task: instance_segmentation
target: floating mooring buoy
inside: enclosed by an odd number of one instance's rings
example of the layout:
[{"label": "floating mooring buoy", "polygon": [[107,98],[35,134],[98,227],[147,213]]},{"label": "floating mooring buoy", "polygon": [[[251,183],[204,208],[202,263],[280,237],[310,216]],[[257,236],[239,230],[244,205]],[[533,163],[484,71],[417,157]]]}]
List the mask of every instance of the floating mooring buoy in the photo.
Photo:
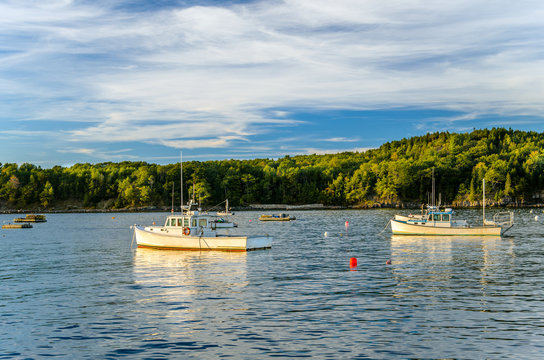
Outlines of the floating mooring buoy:
[{"label": "floating mooring buoy", "polygon": [[351,258],[350,259],[350,267],[357,267],[357,258],[353,258],[355,257]]}]

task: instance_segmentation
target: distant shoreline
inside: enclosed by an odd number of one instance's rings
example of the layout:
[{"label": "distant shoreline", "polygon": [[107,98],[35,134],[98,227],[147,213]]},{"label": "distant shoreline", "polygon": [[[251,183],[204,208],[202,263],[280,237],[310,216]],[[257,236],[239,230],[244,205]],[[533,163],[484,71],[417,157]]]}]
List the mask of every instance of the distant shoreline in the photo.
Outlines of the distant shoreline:
[{"label": "distant shoreline", "polygon": [[[384,204],[376,203],[368,206],[338,206],[318,204],[296,205],[272,204],[255,204],[243,207],[233,207],[231,211],[267,211],[271,212],[278,211],[299,211],[322,210],[360,210],[383,209],[414,210],[420,210],[422,205],[408,204]],[[48,214],[60,213],[133,213],[156,212],[170,212],[172,208],[166,207],[151,207],[124,208],[122,209],[97,209],[67,208],[61,209],[57,208],[47,209],[0,209],[0,214],[50,213]],[[502,208],[528,209],[533,208],[543,208],[544,204],[505,205],[491,204],[487,204],[486,207],[491,209]],[[456,209],[481,209],[481,204],[470,206],[463,206],[445,205],[449,207]],[[179,208],[174,208],[174,212],[180,212]],[[215,211],[213,210],[204,208],[204,211]]]}]

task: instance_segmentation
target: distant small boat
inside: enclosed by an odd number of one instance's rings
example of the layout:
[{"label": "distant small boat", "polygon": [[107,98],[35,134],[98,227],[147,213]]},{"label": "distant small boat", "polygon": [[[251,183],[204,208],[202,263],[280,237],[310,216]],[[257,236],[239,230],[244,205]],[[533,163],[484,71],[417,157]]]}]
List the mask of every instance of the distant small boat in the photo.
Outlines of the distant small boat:
[{"label": "distant small boat", "polygon": [[30,224],[28,223],[25,223],[21,224],[8,224],[2,225],[2,229],[13,229],[26,228],[30,228],[34,227]]},{"label": "distant small boat", "polygon": [[217,212],[217,215],[220,216],[227,216],[234,215],[234,213],[230,211],[229,206],[228,199],[226,199],[225,204],[225,211]]},{"label": "distant small boat", "polygon": [[264,214],[259,217],[259,220],[262,221],[289,221],[296,220],[296,217],[292,216],[290,216],[287,214],[281,213],[283,214],[275,215],[276,214],[270,215],[266,215]]},{"label": "distant small boat", "polygon": [[33,223],[40,222],[45,222],[47,221],[45,215],[37,214],[28,214],[24,217],[26,218],[15,218],[13,221],[18,223],[23,222],[27,223],[30,222],[35,222]]}]

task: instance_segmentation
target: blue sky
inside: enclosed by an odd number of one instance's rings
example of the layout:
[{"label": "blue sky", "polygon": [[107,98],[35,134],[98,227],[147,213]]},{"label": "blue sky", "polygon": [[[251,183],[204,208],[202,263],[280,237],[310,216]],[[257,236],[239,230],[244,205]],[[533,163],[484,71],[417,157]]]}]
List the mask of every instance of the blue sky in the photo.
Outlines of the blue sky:
[{"label": "blue sky", "polygon": [[58,0],[49,1],[5,0],[0,2],[0,162],[27,162],[46,167],[78,163],[131,160],[165,164],[178,161],[181,150],[186,160],[241,159],[346,151],[363,151],[389,141],[436,131],[465,132],[477,128],[506,127],[544,132],[544,2],[537,0],[502,1],[466,0],[451,1],[387,0],[186,1]]}]

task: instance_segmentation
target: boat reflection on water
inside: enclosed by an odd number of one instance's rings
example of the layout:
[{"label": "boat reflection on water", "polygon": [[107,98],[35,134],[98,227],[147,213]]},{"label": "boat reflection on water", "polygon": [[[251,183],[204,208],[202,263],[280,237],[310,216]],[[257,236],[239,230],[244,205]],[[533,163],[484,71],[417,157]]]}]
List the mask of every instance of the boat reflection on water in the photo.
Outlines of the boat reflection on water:
[{"label": "boat reflection on water", "polygon": [[150,302],[154,298],[162,302],[173,303],[191,303],[199,299],[220,294],[226,296],[230,293],[238,291],[247,286],[247,252],[211,252],[158,250],[143,248],[136,248],[134,258],[134,279],[136,284],[147,292]]},{"label": "boat reflection on water", "polygon": [[133,264],[133,280],[141,310],[138,314],[142,321],[153,324],[153,338],[168,339],[191,334],[191,339],[197,343],[208,344],[214,337],[215,328],[208,326],[210,322],[230,324],[233,317],[251,310],[244,296],[248,285],[247,270],[247,252],[178,251],[137,248],[134,253]]},{"label": "boat reflection on water", "polygon": [[[494,248],[498,244],[509,242],[498,236],[421,236],[391,235],[391,249],[392,259],[396,264],[407,263],[442,263],[452,261],[452,252],[470,255],[475,259],[476,257],[483,256],[483,263],[489,260],[487,254],[490,248]],[[461,246],[456,249],[456,245]]]},{"label": "boat reflection on water", "polygon": [[152,266],[182,266],[192,262],[229,262],[227,263],[236,262],[246,262],[248,253],[246,252],[230,252],[226,251],[222,252],[198,251],[162,250],[144,248],[135,248],[135,260],[139,265]]},{"label": "boat reflection on water", "polygon": [[434,294],[447,295],[450,291],[452,296],[460,295],[464,291],[464,287],[476,279],[481,283],[478,287],[483,295],[489,281],[504,272],[514,257],[513,240],[496,236],[419,236],[391,235],[391,260],[393,265],[392,270],[398,283],[394,296],[403,297],[434,296]]},{"label": "boat reflection on water", "polygon": [[199,280],[205,280],[208,284],[236,278],[240,281],[245,281],[247,270],[247,252],[241,252],[180,251],[168,250],[161,250],[142,248],[137,248],[134,257],[134,272],[138,281],[146,283],[156,281],[161,283],[157,285],[195,284]]}]

